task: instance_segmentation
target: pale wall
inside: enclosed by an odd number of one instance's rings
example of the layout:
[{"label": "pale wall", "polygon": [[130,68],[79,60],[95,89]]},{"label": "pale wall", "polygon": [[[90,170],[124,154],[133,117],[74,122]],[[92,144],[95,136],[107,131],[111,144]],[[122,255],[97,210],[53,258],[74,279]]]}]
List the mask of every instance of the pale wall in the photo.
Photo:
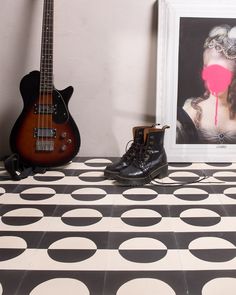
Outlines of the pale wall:
[{"label": "pale wall", "polygon": [[[61,89],[73,84],[75,90],[69,105],[71,113],[81,132],[82,142],[80,156],[117,156],[123,153],[127,141],[131,139],[131,126],[155,122],[156,47],[157,29],[157,3],[153,0],[55,0],[55,24],[54,73],[55,87]],[[0,15],[1,19],[0,34],[0,104],[0,126],[1,130],[0,157],[9,153],[8,139],[11,128],[22,108],[22,101],[19,91],[20,79],[31,70],[39,69],[42,11],[43,0],[1,0]]]}]

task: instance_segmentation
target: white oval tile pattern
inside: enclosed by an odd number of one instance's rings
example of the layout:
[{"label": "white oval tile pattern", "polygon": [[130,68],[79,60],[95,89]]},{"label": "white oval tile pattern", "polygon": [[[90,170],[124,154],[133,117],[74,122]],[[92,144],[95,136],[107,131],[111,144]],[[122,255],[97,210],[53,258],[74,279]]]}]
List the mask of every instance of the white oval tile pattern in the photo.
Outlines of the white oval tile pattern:
[{"label": "white oval tile pattern", "polygon": [[132,226],[143,226],[143,227],[147,226],[151,226],[156,224],[160,222],[162,217],[159,213],[153,210],[147,209],[133,209],[123,213],[121,216],[121,220],[125,223]]},{"label": "white oval tile pattern", "polygon": [[202,260],[210,262],[225,262],[233,259],[236,255],[236,249],[234,245],[230,242],[222,238],[214,237],[202,237],[192,241],[189,245],[189,251],[196,257]]},{"label": "white oval tile pattern", "polygon": [[235,182],[236,180],[236,173],[232,171],[220,171],[215,173],[214,172],[213,177],[216,178],[218,180],[220,180],[224,182]]},{"label": "white oval tile pattern", "polygon": [[35,201],[44,200],[49,198],[55,195],[56,191],[52,189],[47,187],[36,187],[34,188],[26,189],[20,193],[21,198],[27,200],[31,200]]},{"label": "white oval tile pattern", "polygon": [[123,196],[128,199],[134,201],[146,201],[151,200],[156,198],[158,194],[157,193],[157,192],[151,189],[147,188],[132,188],[123,192]]},{"label": "white oval tile pattern", "polygon": [[57,181],[63,179],[65,176],[65,174],[60,171],[47,171],[43,174],[37,174],[33,176],[34,179],[38,181],[47,182],[45,181],[50,182]]},{"label": "white oval tile pattern", "polygon": [[103,167],[105,168],[108,164],[113,163],[110,160],[106,159],[99,158],[97,159],[90,159],[85,161],[84,164],[91,167]]},{"label": "white oval tile pattern", "polygon": [[18,248],[22,248],[26,249],[27,247],[26,241],[23,239],[19,237],[13,236],[1,236],[0,239],[0,249],[5,248],[11,248],[9,249]]},{"label": "white oval tile pattern", "polygon": [[104,176],[104,172],[102,171],[94,171],[90,172],[86,172],[82,173],[78,176],[80,180],[84,181],[85,182],[100,182],[105,180]]},{"label": "white oval tile pattern", "polygon": [[129,261],[140,263],[149,263],[157,261],[161,259],[166,255],[167,251],[167,247],[160,241],[153,238],[137,237],[138,238],[134,238],[124,241],[119,247],[119,252],[122,257]]},{"label": "white oval tile pattern", "polygon": [[176,295],[176,294],[172,288],[166,283],[162,281],[157,279],[147,278],[139,278],[127,282],[119,288],[116,294],[117,295],[134,295],[132,294],[139,295],[145,295],[143,294],[152,295],[158,295],[156,294],[165,295]]},{"label": "white oval tile pattern", "polygon": [[30,295],[43,295],[50,294],[63,295],[67,294],[72,295],[89,295],[90,293],[86,285],[82,282],[78,280],[69,278],[56,278],[44,282],[35,287],[30,293]]},{"label": "white oval tile pattern", "polygon": [[85,188],[78,189],[72,192],[71,195],[73,198],[79,201],[95,201],[104,198],[106,195],[107,194],[106,191],[100,188],[99,188],[87,187]]},{"label": "white oval tile pattern", "polygon": [[225,189],[223,193],[225,193],[223,194],[230,198],[235,199],[236,199],[236,187],[232,187]]},{"label": "white oval tile pattern", "polygon": [[188,224],[196,226],[212,226],[220,222],[221,218],[219,214],[211,210],[207,209],[197,208],[192,208],[194,209],[189,209],[182,212],[181,212],[180,216],[181,220]]},{"label": "white oval tile pattern", "polygon": [[222,249],[220,248],[227,249],[234,248],[235,246],[230,242],[224,239],[216,237],[202,237],[192,241],[189,245],[189,249],[193,249],[191,250],[197,249]]},{"label": "white oval tile pattern", "polygon": [[0,239],[0,261],[3,261],[11,259],[16,257],[20,255],[26,250],[27,246],[27,244],[25,240],[19,237],[13,236],[1,236]]},{"label": "white oval tile pattern", "polygon": [[175,197],[179,198],[180,199],[188,201],[198,201],[203,200],[207,198],[208,198],[209,194],[205,191],[201,189],[197,188],[181,188],[179,189],[178,189],[173,193]]},{"label": "white oval tile pattern", "polygon": [[6,213],[2,216],[2,222],[8,225],[21,226],[32,224],[39,221],[44,215],[42,211],[38,209],[34,208],[22,208],[18,209],[15,209],[10,211]]},{"label": "white oval tile pattern", "polygon": [[61,218],[64,223],[71,226],[86,226],[94,224],[98,222],[102,219],[103,216],[102,215],[98,210],[87,208],[79,208],[81,209],[77,209],[71,210],[63,214]]},{"label": "white oval tile pattern", "polygon": [[212,295],[212,294],[216,295],[220,295],[224,294],[229,295],[235,295],[236,291],[236,278],[226,277],[222,278],[217,278],[212,280],[205,284],[202,290],[202,295]]},{"label": "white oval tile pattern", "polygon": [[236,295],[236,225],[234,229],[236,214],[236,163],[207,164],[203,163],[172,163],[169,168],[169,176],[160,181],[174,183],[178,180],[195,180],[204,170],[210,179],[202,182],[184,186],[162,186],[148,185],[140,187],[125,187],[104,178],[104,167],[114,159],[96,159],[78,156],[71,164],[50,169],[44,174],[38,174],[27,178],[20,182],[2,181],[0,187],[0,295],[12,295],[16,293],[31,295],[76,295],[154,295],[226,295]]},{"label": "white oval tile pattern", "polygon": [[64,238],[57,241],[50,245],[48,249],[48,254],[53,260],[61,262],[68,262],[66,263],[79,262],[88,259],[96,253],[97,247],[95,243],[91,240],[83,237],[67,237],[69,238]]},{"label": "white oval tile pattern", "polygon": [[200,176],[197,174],[192,172],[184,171],[180,171],[178,172],[174,172],[169,174],[168,177],[173,180],[177,182],[189,182],[198,180]]}]

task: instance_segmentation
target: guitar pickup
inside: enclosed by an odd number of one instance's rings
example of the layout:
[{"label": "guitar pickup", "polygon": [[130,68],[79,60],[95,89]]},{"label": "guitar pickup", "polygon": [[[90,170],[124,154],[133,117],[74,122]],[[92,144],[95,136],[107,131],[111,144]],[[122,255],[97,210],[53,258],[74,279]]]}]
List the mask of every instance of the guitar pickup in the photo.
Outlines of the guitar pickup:
[{"label": "guitar pickup", "polygon": [[34,107],[34,114],[43,114],[48,115],[53,114],[56,110],[56,105],[48,104],[35,104]]},{"label": "guitar pickup", "polygon": [[36,143],[36,151],[43,151],[47,152],[54,151],[54,142],[52,141],[45,141],[37,140]]},{"label": "guitar pickup", "polygon": [[34,128],[34,137],[37,138],[56,138],[56,129],[52,128]]}]

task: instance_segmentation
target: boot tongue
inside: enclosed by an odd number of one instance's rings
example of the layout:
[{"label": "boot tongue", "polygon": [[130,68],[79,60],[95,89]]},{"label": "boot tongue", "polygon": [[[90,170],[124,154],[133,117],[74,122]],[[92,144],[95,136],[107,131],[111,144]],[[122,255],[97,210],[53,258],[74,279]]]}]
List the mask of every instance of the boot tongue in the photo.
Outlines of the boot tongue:
[{"label": "boot tongue", "polygon": [[142,128],[134,128],[133,131],[134,142],[137,143],[143,143],[143,139],[144,129]]},{"label": "boot tongue", "polygon": [[168,126],[166,127],[165,126],[162,128],[145,128],[144,131],[144,144],[147,144],[149,139],[151,138],[157,143],[155,144],[161,145],[163,144],[163,140],[164,130],[167,128],[169,128]]},{"label": "boot tongue", "polygon": [[145,128],[144,131],[144,143],[146,143],[148,136],[149,133],[156,132],[161,132],[162,130],[162,128]]},{"label": "boot tongue", "polygon": [[146,143],[149,131],[150,131],[150,128],[146,128],[144,131],[143,140],[144,138],[144,143]]}]

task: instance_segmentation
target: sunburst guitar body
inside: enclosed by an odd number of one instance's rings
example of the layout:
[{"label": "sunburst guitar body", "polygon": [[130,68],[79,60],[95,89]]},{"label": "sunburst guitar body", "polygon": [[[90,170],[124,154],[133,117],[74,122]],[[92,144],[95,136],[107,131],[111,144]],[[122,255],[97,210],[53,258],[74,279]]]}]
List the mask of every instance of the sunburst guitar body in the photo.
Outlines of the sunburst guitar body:
[{"label": "sunburst guitar body", "polygon": [[65,164],[72,160],[79,151],[80,143],[80,136],[79,131],[68,109],[68,103],[73,91],[72,86],[60,91],[54,88],[51,92],[40,94],[40,71],[33,71],[24,77],[20,84],[20,89],[24,104],[23,109],[12,130],[10,138],[10,145],[13,152],[18,153],[23,162],[31,166],[51,167]]}]

